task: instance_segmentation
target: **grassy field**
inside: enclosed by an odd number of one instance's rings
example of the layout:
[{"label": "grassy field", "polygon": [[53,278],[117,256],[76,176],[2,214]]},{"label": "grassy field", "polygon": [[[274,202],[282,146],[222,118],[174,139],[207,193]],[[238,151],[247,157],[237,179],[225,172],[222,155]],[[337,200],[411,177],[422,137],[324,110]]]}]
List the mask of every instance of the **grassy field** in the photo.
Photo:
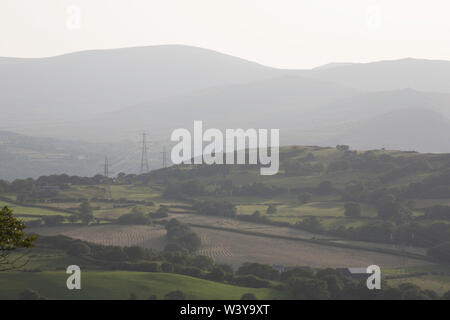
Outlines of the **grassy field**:
[{"label": "grassy field", "polygon": [[176,290],[182,290],[188,299],[239,299],[245,293],[253,293],[260,299],[271,299],[280,298],[279,293],[271,289],[264,288],[260,289],[241,287],[204,280],[176,274],[154,273],[119,271],[114,272],[108,271],[90,271],[82,272],[82,290],[67,290],[66,285],[66,280],[68,276],[63,270],[53,272],[46,272],[26,273],[22,272],[6,273],[0,273],[0,299],[17,299],[20,292],[28,288],[35,290],[45,297],[52,299],[128,299],[132,292],[140,299],[146,299],[152,295],[156,295],[158,299],[163,299],[166,293]]},{"label": "grassy field", "polygon": [[19,217],[22,215],[32,215],[38,217],[42,216],[55,215],[67,216],[71,215],[65,212],[59,211],[56,209],[47,209],[30,207],[22,206],[3,201],[0,200],[0,207],[7,206],[11,209],[12,209],[15,215]]}]

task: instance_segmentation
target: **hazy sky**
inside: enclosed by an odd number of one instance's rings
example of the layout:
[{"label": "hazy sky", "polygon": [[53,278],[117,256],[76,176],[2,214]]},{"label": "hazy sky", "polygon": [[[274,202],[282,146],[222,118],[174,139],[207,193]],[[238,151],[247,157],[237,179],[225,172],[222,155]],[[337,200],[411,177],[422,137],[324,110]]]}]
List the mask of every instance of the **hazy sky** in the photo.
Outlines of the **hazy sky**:
[{"label": "hazy sky", "polygon": [[83,50],[164,44],[185,44],[208,48],[272,66],[294,68],[308,68],[331,62],[359,62],[410,57],[450,60],[450,0],[444,0],[259,0],[32,0],[0,0],[0,56],[29,57],[42,57]]}]

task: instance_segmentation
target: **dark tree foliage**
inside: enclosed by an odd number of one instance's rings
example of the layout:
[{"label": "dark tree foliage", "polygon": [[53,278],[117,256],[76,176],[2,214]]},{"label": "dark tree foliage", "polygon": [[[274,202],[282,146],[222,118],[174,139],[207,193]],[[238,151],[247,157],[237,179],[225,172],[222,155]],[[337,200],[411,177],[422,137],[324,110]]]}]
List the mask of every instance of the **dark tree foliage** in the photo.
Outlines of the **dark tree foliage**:
[{"label": "dark tree foliage", "polygon": [[257,263],[245,263],[238,269],[237,274],[240,275],[255,275],[263,279],[274,280],[278,279],[280,274],[279,274],[278,270],[277,270],[272,267],[268,265]]},{"label": "dark tree foliage", "polygon": [[33,235],[26,235],[24,231],[26,227],[25,224],[13,216],[12,210],[5,206],[0,211],[0,271],[4,271],[21,267],[29,261],[24,260],[25,255],[20,255],[10,259],[10,253],[15,250],[23,248],[32,248],[37,237]]},{"label": "dark tree foliage", "polygon": [[232,204],[228,202],[222,201],[200,201],[193,204],[193,208],[197,213],[205,215],[219,216],[230,217],[236,217],[236,207]]},{"label": "dark tree foliage", "polygon": [[188,225],[182,223],[175,219],[171,219],[166,225],[167,235],[167,240],[166,251],[181,251],[185,250],[189,252],[193,252],[197,250],[201,245],[201,241],[197,234],[192,231]]},{"label": "dark tree foliage", "polygon": [[357,218],[361,216],[361,207],[359,203],[353,202],[348,202],[347,204],[346,202],[344,206],[345,210],[345,215],[348,217],[353,218]]}]

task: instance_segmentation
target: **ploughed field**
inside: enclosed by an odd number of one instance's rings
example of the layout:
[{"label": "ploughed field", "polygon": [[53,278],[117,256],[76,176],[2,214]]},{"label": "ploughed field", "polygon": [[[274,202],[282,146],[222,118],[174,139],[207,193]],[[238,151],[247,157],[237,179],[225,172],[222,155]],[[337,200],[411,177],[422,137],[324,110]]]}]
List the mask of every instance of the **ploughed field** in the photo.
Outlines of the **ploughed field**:
[{"label": "ploughed field", "polygon": [[50,236],[51,235],[64,235],[72,238],[103,245],[112,246],[119,246],[123,247],[138,246],[156,250],[163,250],[166,242],[166,230],[160,226],[136,226],[109,224],[104,224],[102,225],[80,226],[69,226],[45,227],[30,229],[30,231],[38,234]]},{"label": "ploughed field", "polygon": [[[218,263],[226,263],[237,267],[246,262],[254,262],[265,263],[270,265],[323,267],[362,267],[375,264],[385,268],[408,267],[429,265],[427,261],[380,252],[360,249],[333,246],[334,243],[355,244],[362,248],[394,249],[399,252],[408,252],[424,254],[423,250],[419,248],[402,248],[386,245],[361,242],[344,241],[291,228],[272,226],[218,217],[202,216],[194,214],[174,214],[170,216],[192,225],[193,230],[199,235],[203,243],[197,253],[211,257]],[[43,227],[30,230],[43,235],[51,235],[62,234],[70,237],[104,245],[124,246],[138,246],[158,250],[163,250],[166,242],[166,230],[161,226],[138,226],[107,224],[103,225]],[[313,242],[318,239],[326,243],[318,244]],[[299,239],[284,239],[279,237],[286,237]]]},{"label": "ploughed field", "polygon": [[236,267],[245,262],[257,262],[271,265],[296,266],[305,266],[322,268],[329,267],[366,267],[373,264],[379,265],[382,268],[393,268],[407,265],[414,266],[427,265],[429,262],[387,254],[353,249],[335,247],[311,243],[292,240],[277,239],[219,230],[210,229],[199,227],[193,227],[194,231],[199,234],[202,240],[202,247],[198,253],[209,256],[217,262],[230,264]]}]

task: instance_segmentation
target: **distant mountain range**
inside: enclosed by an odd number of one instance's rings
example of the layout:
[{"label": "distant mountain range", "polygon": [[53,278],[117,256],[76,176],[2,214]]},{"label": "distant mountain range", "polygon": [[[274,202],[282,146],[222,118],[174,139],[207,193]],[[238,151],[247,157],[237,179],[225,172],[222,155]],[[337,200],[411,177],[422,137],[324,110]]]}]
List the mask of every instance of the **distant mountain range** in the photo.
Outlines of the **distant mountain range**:
[{"label": "distant mountain range", "polygon": [[0,154],[7,162],[2,161],[0,176],[17,176],[11,172],[25,174],[21,168],[32,167],[36,159],[17,152],[26,145],[27,150],[33,149],[33,144],[42,152],[41,157],[50,159],[54,150],[43,151],[50,140],[36,140],[30,136],[57,138],[76,163],[64,167],[68,160],[64,157],[51,161],[47,168],[29,173],[34,176],[46,172],[69,170],[74,173],[91,174],[96,171],[73,155],[84,154],[78,148],[87,151],[98,163],[108,154],[113,154],[133,144],[133,148],[119,154],[118,171],[135,170],[138,134],[143,130],[147,130],[153,145],[150,149],[156,163],[163,144],[168,144],[170,132],[179,127],[191,128],[193,120],[203,120],[208,127],[229,128],[281,128],[281,143],[328,145],[345,144],[364,149],[383,147],[428,152],[450,152],[449,138],[450,134],[450,61],[406,59],[368,63],[332,63],[309,70],[289,70],[272,68],[210,50],[180,45],[169,45],[80,52],[55,57],[34,59],[0,58],[0,84],[2,91],[0,98],[0,130],[24,134],[18,139],[9,140],[8,148],[0,143]]}]

